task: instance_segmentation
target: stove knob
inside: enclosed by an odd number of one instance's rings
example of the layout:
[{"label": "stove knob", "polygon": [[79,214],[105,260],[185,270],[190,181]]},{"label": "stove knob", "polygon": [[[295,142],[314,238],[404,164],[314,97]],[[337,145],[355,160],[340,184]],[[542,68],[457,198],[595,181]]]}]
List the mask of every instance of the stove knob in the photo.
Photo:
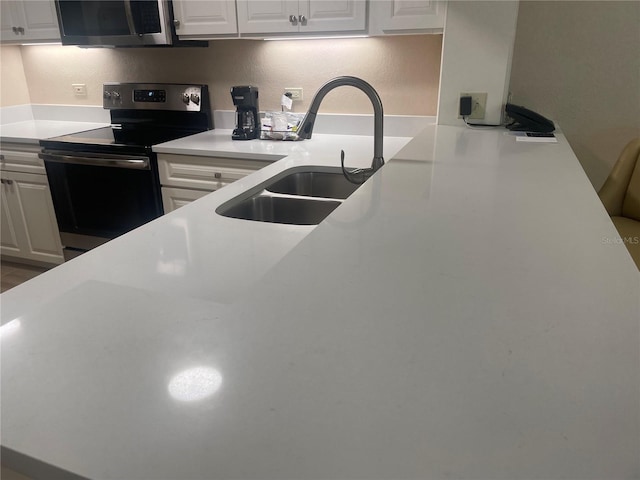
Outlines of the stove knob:
[{"label": "stove knob", "polygon": [[182,101],[186,104],[189,104],[190,100],[189,94],[187,93],[183,93],[182,97]]},{"label": "stove knob", "polygon": [[121,96],[119,92],[115,91],[112,91],[111,94],[113,100],[115,101],[119,101]]},{"label": "stove knob", "polygon": [[107,100],[111,99],[111,93],[107,91],[104,91],[103,94],[103,98]]},{"label": "stove knob", "polygon": [[199,105],[200,101],[200,98],[198,94],[192,93],[190,97],[191,101],[197,105]]}]

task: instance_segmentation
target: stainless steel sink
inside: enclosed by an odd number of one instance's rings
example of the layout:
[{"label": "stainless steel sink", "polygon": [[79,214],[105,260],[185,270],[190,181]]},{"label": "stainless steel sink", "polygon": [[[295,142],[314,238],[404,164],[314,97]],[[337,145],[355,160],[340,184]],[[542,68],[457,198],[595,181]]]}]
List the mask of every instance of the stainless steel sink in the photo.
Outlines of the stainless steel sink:
[{"label": "stainless steel sink", "polygon": [[301,225],[315,225],[319,223],[342,203],[341,201],[286,197],[266,195],[257,195],[218,211],[221,215],[233,218],[265,222]]},{"label": "stainless steel sink", "polygon": [[327,198],[344,199],[348,198],[360,185],[349,182],[341,172],[301,171],[292,173],[266,186],[266,190],[272,192],[292,195]]},{"label": "stainless steel sink", "polygon": [[343,175],[341,169],[322,167],[311,167],[305,166],[286,170],[248,191],[223,204],[216,209],[216,213],[227,217],[255,221],[296,225],[317,225],[323,220],[361,185],[350,183]]}]

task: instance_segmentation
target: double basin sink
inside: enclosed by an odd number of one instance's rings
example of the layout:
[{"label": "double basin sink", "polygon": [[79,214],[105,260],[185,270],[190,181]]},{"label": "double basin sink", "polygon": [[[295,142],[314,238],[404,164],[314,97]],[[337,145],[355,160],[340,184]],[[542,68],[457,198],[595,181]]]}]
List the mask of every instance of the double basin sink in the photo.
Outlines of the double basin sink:
[{"label": "double basin sink", "polygon": [[350,182],[346,179],[339,168],[302,166],[286,170],[257,186],[218,207],[216,213],[227,217],[247,220],[294,225],[317,225],[324,219],[360,186]]}]

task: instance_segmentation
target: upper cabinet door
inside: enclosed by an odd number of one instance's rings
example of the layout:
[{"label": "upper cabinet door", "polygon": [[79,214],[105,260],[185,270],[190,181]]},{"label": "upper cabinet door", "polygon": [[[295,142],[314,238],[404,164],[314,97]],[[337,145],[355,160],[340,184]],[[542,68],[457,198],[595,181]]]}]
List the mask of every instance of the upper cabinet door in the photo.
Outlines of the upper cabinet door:
[{"label": "upper cabinet door", "polygon": [[13,8],[12,2],[0,0],[0,38],[3,42],[18,41],[18,32],[16,31],[17,23],[14,19]]},{"label": "upper cabinet door", "polygon": [[366,27],[366,0],[300,0],[299,5],[300,11],[299,15],[303,16],[306,21],[302,21],[300,25],[300,32],[330,32],[365,31]]},{"label": "upper cabinet door", "polygon": [[299,15],[298,0],[237,0],[238,27],[240,34],[298,33]]},{"label": "upper cabinet door", "polygon": [[174,13],[174,17],[176,21],[176,32],[179,37],[196,38],[209,38],[218,35],[228,35],[237,34],[238,30],[237,25],[235,0],[174,0],[173,5]]},{"label": "upper cabinet door", "polygon": [[49,40],[59,40],[60,36],[56,11],[54,2],[47,0],[27,0],[25,1],[17,2],[25,19],[25,39],[34,41]]},{"label": "upper cabinet door", "polygon": [[241,34],[302,34],[314,32],[364,32],[366,28],[366,0],[237,0],[238,14],[238,26]]},{"label": "upper cabinet door", "polygon": [[437,0],[375,0],[370,3],[370,34],[401,33],[408,33],[424,31],[435,31],[444,29],[446,2]]},{"label": "upper cabinet door", "polygon": [[55,7],[53,0],[1,0],[1,9],[0,14],[2,18],[1,24],[2,42],[22,43],[37,41],[59,41],[60,37]]}]

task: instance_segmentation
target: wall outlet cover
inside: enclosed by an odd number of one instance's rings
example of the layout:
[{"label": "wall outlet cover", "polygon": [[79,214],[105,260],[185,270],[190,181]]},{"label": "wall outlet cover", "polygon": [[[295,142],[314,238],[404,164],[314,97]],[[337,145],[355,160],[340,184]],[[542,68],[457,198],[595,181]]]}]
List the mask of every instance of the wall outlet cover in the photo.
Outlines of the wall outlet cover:
[{"label": "wall outlet cover", "polygon": [[83,97],[87,95],[86,84],[72,84],[73,92],[74,90],[74,95],[78,97]]},{"label": "wall outlet cover", "polygon": [[294,101],[299,101],[303,100],[303,88],[299,87],[285,87],[284,92],[285,93],[291,93],[291,97],[290,98]]},{"label": "wall outlet cover", "polygon": [[[487,93],[485,92],[478,93],[466,92],[460,92],[460,98],[468,96],[472,97],[471,98],[471,114],[467,116],[467,119],[474,119],[479,120],[485,118],[486,111],[487,97]],[[462,118],[461,114],[457,118]]]}]

